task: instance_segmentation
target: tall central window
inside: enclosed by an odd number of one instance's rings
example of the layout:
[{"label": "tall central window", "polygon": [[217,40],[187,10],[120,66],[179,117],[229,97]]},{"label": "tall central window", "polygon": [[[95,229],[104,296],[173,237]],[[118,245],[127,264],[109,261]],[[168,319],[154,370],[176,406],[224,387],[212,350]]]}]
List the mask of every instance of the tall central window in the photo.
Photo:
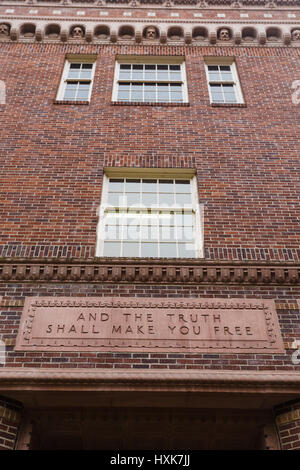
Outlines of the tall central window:
[{"label": "tall central window", "polygon": [[154,61],[149,58],[127,58],[123,57],[116,61],[114,88],[112,101],[130,102],[182,103],[188,101],[186,81],[185,66],[182,58],[158,58]]},{"label": "tall central window", "polygon": [[126,177],[105,177],[98,230],[98,239],[97,256],[120,257],[151,257],[186,258],[202,256],[200,218],[196,184],[195,178],[187,177],[169,177],[146,174],[142,177],[132,177],[127,173]]}]

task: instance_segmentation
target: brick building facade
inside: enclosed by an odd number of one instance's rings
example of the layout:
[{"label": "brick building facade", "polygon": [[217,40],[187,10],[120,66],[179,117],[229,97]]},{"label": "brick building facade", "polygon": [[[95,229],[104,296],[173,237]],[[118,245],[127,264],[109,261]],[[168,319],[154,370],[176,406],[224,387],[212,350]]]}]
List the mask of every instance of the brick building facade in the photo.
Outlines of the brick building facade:
[{"label": "brick building facade", "polygon": [[0,1],[1,222],[0,257],[0,449],[300,449],[300,289],[299,247],[300,1],[162,1],[42,2]]}]

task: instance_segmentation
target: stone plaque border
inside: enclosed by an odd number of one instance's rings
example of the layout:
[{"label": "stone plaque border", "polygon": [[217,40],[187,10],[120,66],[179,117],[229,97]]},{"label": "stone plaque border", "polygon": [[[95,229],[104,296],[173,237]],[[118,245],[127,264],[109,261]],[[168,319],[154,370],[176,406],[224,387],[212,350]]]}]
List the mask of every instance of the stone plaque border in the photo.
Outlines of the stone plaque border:
[{"label": "stone plaque border", "polygon": [[[62,297],[26,297],[15,348],[16,351],[69,351],[128,352],[211,352],[226,353],[231,352],[240,353],[277,353],[284,352],[284,348],[275,307],[274,300],[242,299],[217,299],[213,298],[191,299],[164,299],[160,298],[154,299],[134,298],[130,299],[89,297],[82,298]],[[225,315],[233,311],[249,312],[249,316],[254,309],[262,316],[266,333],[264,339],[219,340],[215,338],[199,339],[183,339],[145,338],[95,338],[73,337],[65,338],[54,337],[49,338],[40,336],[33,337],[33,327],[39,327],[36,315],[39,309],[56,309],[72,307],[78,310],[96,308],[124,308],[137,309],[151,313],[151,309],[167,309],[173,312],[179,309],[195,312],[200,311],[209,311],[219,315]]]}]

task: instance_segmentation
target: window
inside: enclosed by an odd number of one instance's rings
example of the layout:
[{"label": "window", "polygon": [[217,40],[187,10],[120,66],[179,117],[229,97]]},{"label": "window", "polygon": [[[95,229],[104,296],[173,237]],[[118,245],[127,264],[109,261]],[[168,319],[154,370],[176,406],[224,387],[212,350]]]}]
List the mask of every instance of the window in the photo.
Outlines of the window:
[{"label": "window", "polygon": [[238,103],[243,103],[243,98],[238,79],[235,63],[231,60],[231,62],[219,60],[216,63],[216,58],[209,60],[208,58],[205,64],[211,104],[212,103],[227,103],[231,104]]},{"label": "window", "polygon": [[76,101],[89,101],[91,96],[92,86],[94,74],[96,57],[94,56],[89,57],[87,56],[84,57],[80,56],[71,56],[66,61],[57,97],[57,100]]},{"label": "window", "polygon": [[188,102],[186,81],[185,66],[183,58],[173,57],[155,58],[139,57],[125,58],[123,57],[116,60],[114,87],[112,101],[129,102],[181,103]]},{"label": "window", "polygon": [[196,179],[192,170],[169,171],[161,170],[161,172],[151,169],[143,171],[128,169],[109,169],[116,171],[107,172],[104,179],[98,231],[98,237],[97,256],[118,257],[149,257],[190,258],[202,256],[202,241],[200,208],[197,193]]}]

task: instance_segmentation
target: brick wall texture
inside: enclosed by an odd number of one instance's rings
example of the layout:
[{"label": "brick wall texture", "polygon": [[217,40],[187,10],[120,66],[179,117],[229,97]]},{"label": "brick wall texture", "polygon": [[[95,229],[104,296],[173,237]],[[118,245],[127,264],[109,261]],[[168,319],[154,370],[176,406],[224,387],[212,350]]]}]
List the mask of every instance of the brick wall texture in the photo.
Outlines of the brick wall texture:
[{"label": "brick wall texture", "polygon": [[276,422],[281,445],[282,450],[300,450],[300,402],[296,400],[296,402],[284,404],[276,409]]},{"label": "brick wall texture", "polygon": [[[0,47],[0,80],[5,80],[7,96],[6,105],[1,105],[1,162],[0,209],[1,225],[0,256],[53,257],[94,257],[99,204],[101,197],[103,167],[111,166],[196,168],[199,198],[204,207],[204,230],[205,258],[213,259],[298,261],[300,257],[297,212],[299,201],[299,159],[295,158],[300,152],[298,121],[300,106],[292,103],[292,83],[299,78],[299,50],[295,48],[196,47],[93,45],[2,43]],[[189,107],[144,106],[112,106],[111,99],[116,54],[161,55],[185,55],[189,100]],[[96,71],[91,101],[88,106],[54,104],[62,72],[66,53],[91,53],[97,55]],[[210,105],[204,65],[205,56],[227,56],[235,58],[246,107],[216,107]]]},{"label": "brick wall texture", "polygon": [[15,447],[19,427],[21,418],[20,406],[17,405],[9,401],[3,397],[0,397],[0,450],[13,450]]},{"label": "brick wall texture", "polygon": [[[204,238],[205,260],[300,262],[299,237],[299,156],[300,152],[299,131],[300,106],[292,103],[292,83],[299,79],[299,49],[294,47],[193,47],[13,43],[0,43],[0,79],[6,84],[6,104],[0,106],[1,133],[0,210],[0,258],[91,258],[95,256],[96,233],[104,167],[135,167],[196,168],[199,200],[204,207]],[[300,285],[232,285],[226,284],[210,285],[121,283],[31,282],[3,281],[0,285],[0,337],[6,345],[5,367],[66,368],[204,369],[270,371],[278,370],[299,371],[300,365],[292,361],[293,342],[300,337],[300,311],[295,299],[300,299]],[[189,353],[15,352],[14,347],[25,296],[45,296],[174,297],[259,298],[275,300],[280,327],[286,349],[282,354],[242,353]],[[111,103],[115,58],[117,54],[185,56],[189,102],[188,106],[125,106]],[[95,76],[90,104],[83,106],[72,104],[56,104],[55,100],[67,53],[97,55]],[[246,106],[210,106],[204,63],[206,56],[234,57]],[[300,404],[294,403],[276,411],[276,422],[283,449],[300,449]],[[0,399],[0,449],[14,449],[19,421],[19,411]]]}]

